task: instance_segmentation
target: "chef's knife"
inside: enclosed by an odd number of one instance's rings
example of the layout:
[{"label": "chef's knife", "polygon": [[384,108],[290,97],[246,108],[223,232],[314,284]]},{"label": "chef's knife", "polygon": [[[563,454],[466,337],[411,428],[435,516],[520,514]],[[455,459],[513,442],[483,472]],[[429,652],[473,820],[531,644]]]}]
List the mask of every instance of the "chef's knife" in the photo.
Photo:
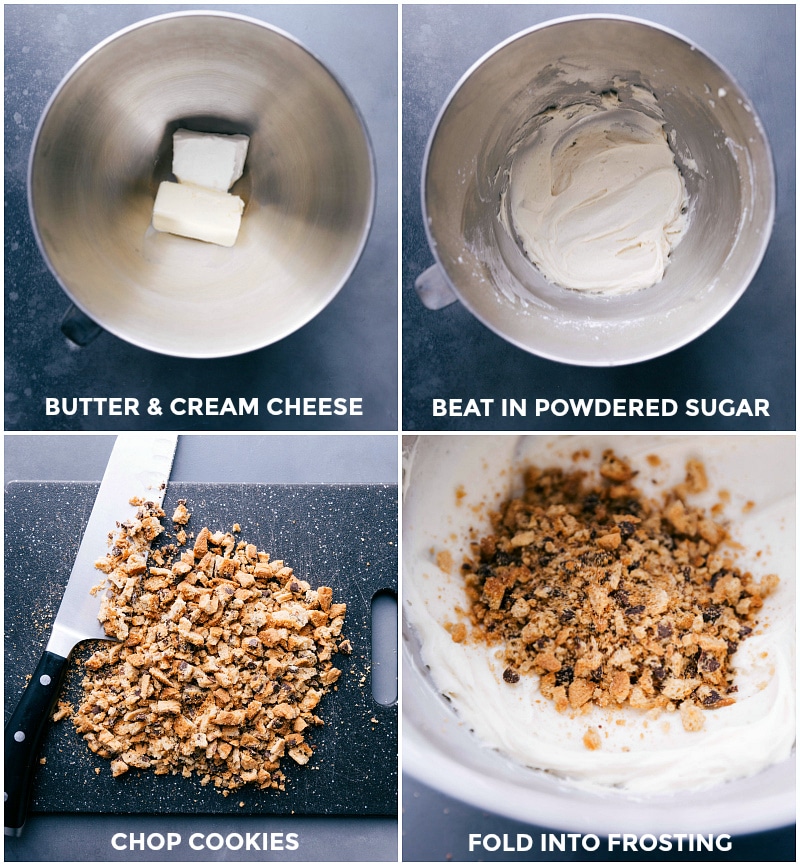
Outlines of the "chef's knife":
[{"label": "chef's knife", "polygon": [[77,643],[89,639],[109,639],[98,619],[102,593],[91,595],[90,590],[100,582],[101,576],[94,564],[108,549],[109,533],[115,530],[117,523],[134,515],[136,508],[130,501],[134,497],[161,505],[163,501],[177,442],[175,434],[125,434],[117,437],[81,542],[73,568],[44,653],[20,701],[5,727],[5,835],[20,836],[26,818],[39,746],[66,672],[68,657]]}]

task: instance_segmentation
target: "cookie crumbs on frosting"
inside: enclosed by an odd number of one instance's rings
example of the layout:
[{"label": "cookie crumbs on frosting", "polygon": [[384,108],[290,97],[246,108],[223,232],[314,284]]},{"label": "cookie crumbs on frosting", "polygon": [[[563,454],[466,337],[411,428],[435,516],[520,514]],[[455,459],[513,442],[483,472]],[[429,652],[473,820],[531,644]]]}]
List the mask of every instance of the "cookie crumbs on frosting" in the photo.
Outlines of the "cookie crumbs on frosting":
[{"label": "cookie crumbs on frosting", "polygon": [[[506,502],[493,519],[493,533],[482,538],[462,568],[470,601],[471,639],[502,645],[505,682],[513,686],[523,675],[539,674],[541,693],[553,701],[559,712],[597,707],[627,706],[643,710],[678,710],[685,730],[696,731],[703,727],[704,711],[733,704],[735,692],[733,658],[740,642],[752,633],[764,597],[778,585],[777,575],[767,575],[758,583],[749,572],[742,572],[722,550],[728,531],[702,509],[688,504],[691,495],[707,489],[707,475],[701,461],[689,460],[684,482],[665,494],[661,503],[645,496],[633,484],[636,474],[628,462],[607,449],[601,459],[599,483],[589,483],[585,472],[530,467],[525,474],[525,494]],[[453,639],[465,640],[462,630],[450,628]]]}]

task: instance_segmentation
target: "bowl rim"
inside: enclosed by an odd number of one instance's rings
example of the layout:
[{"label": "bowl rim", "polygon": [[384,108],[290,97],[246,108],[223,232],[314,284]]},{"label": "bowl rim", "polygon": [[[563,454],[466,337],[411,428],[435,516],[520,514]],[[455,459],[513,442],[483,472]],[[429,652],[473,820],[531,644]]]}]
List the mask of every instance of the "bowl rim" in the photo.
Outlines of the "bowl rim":
[{"label": "bowl rim", "polygon": [[[306,325],[329,305],[351,277],[363,254],[374,223],[377,197],[377,173],[374,146],[362,113],[351,93],[341,80],[317,54],[288,32],[265,21],[231,11],[190,9],[170,12],[142,19],[115,31],[88,50],[66,72],[47,101],[36,125],[29,153],[26,180],[28,212],[36,244],[48,268],[74,307],[102,328],[122,340],[141,349],[172,357],[199,359],[211,359],[237,356],[267,347],[289,336]],[[271,333],[231,351],[216,352],[211,341],[196,341],[190,351],[175,352],[168,346],[156,345],[145,339],[133,339],[124,333],[125,329],[94,315],[89,306],[77,300],[69,287],[57,271],[46,250],[35,213],[32,191],[34,168],[40,136],[52,108],[76,72],[94,56],[116,41],[142,28],[175,19],[190,18],[228,19],[259,27],[283,37],[309,56],[332,80],[342,93],[353,111],[363,134],[369,161],[369,197],[360,236],[350,263],[341,278],[304,318],[280,333]]]},{"label": "bowl rim", "polygon": [[[427,239],[438,269],[457,300],[483,325],[507,342],[528,353],[553,361],[577,366],[594,367],[607,367],[620,366],[647,361],[667,354],[690,343],[711,328],[727,314],[744,293],[754,278],[763,260],[772,235],[776,211],[776,174],[771,146],[762,121],[744,90],[727,68],[695,42],[674,29],[656,22],[634,16],[608,13],[585,13],[558,17],[541,22],[509,36],[487,51],[462,74],[444,101],[435,119],[425,147],[420,178],[420,192],[423,223]],[[440,125],[451,104],[464,84],[483,64],[515,42],[541,30],[574,22],[593,21],[621,21],[659,31],[683,43],[719,69],[747,103],[765,147],[769,197],[768,210],[759,245],[747,270],[740,279],[738,289],[716,313],[714,318],[695,326],[669,344],[620,359],[601,358],[576,360],[567,353],[543,350],[525,345],[522,341],[508,335],[495,323],[484,318],[451,278],[440,258],[437,243],[433,234],[426,196],[427,179],[430,159]]]}]

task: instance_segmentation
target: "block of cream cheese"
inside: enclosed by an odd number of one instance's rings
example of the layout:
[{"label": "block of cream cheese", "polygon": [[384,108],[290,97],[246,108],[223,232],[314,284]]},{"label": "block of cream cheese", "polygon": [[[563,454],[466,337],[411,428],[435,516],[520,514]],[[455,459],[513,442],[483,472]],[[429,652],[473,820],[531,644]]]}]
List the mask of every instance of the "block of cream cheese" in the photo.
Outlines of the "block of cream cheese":
[{"label": "block of cream cheese", "polygon": [[231,135],[196,132],[184,129],[177,129],[173,135],[173,171],[179,182],[192,184],[226,193],[242,175],[249,145],[249,137],[241,134]]},{"label": "block of cream cheese", "polygon": [[182,184],[164,181],[159,186],[153,209],[153,227],[157,230],[229,247],[234,245],[238,235],[244,203],[240,197],[228,193],[187,184]]}]

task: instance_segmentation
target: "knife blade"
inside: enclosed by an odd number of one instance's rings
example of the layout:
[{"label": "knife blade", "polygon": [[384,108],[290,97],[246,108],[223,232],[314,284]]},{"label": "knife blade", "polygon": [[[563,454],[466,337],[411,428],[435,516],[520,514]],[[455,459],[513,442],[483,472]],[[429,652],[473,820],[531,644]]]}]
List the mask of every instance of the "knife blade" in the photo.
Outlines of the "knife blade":
[{"label": "knife blade", "polygon": [[109,639],[98,619],[102,593],[92,595],[90,590],[101,581],[94,564],[107,549],[109,534],[119,522],[131,516],[137,508],[130,502],[134,497],[160,505],[163,501],[177,443],[177,434],[122,434],[117,437],[81,542],[46,648],[17,706],[6,725],[4,734],[5,784],[5,835],[20,836],[26,818],[39,746],[66,672],[70,653],[79,642],[89,639]]}]

